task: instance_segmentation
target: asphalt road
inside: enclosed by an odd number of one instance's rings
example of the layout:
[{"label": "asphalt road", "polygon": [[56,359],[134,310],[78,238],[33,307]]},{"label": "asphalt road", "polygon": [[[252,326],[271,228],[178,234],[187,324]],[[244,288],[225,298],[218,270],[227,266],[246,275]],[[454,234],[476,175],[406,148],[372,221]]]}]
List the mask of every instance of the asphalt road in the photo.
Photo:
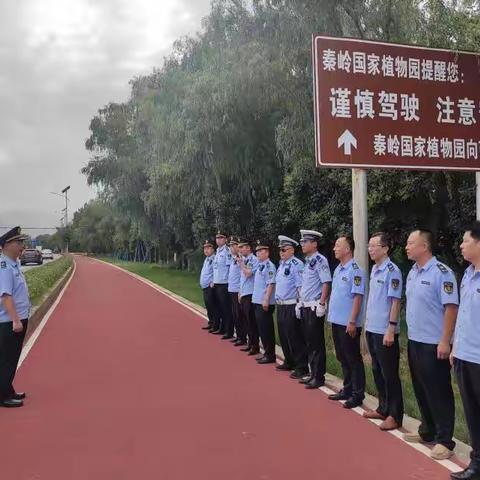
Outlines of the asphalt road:
[{"label": "asphalt road", "polygon": [[[28,265],[21,266],[21,270],[24,272],[34,268],[37,268],[41,266],[42,265],[30,264],[26,264]],[[54,260],[44,260],[44,265],[60,258],[62,256],[59,254],[54,254]]]}]

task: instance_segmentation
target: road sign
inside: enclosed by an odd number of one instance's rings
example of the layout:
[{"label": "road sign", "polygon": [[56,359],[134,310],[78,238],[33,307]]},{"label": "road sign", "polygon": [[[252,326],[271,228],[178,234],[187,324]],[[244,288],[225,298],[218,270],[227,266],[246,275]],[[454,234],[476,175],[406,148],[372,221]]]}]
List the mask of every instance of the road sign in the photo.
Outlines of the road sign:
[{"label": "road sign", "polygon": [[333,37],[313,36],[313,64],[314,68],[316,157],[318,166],[362,168],[387,168],[433,170],[480,170],[480,55],[470,53]]}]

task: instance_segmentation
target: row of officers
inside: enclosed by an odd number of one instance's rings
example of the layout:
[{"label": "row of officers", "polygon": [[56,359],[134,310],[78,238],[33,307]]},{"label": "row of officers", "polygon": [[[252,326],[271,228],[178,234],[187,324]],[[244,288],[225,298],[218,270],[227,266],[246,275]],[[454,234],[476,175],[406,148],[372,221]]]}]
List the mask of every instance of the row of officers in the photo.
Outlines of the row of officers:
[{"label": "row of officers", "polygon": [[[254,245],[247,241],[218,232],[214,242],[206,241],[204,245],[205,258],[200,277],[208,319],[205,329],[230,341],[261,364],[276,363],[273,313],[276,308],[278,333],[285,360],[277,369],[291,371],[290,377],[297,380],[308,389],[317,389],[324,385],[326,372],[325,319],[331,326],[336,356],[343,371],[343,388],[328,398],[334,401],[343,401],[343,408],[353,408],[361,405],[365,395],[365,372],[360,343],[361,335],[364,326],[379,400],[378,410],[365,412],[364,417],[382,420],[379,429],[387,431],[401,427],[404,411],[402,388],[399,372],[399,316],[403,290],[406,294],[406,319],[408,330],[408,362],[415,394],[421,414],[421,422],[418,432],[404,434],[406,441],[432,443],[431,457],[440,460],[449,459],[455,446],[453,439],[455,407],[450,372],[453,364],[461,395],[473,449],[469,468],[451,475],[453,479],[480,479],[480,223],[476,222],[465,232],[461,246],[462,255],[470,264],[462,279],[459,298],[456,277],[452,270],[433,255],[434,236],[429,230],[416,230],[409,235],[405,249],[408,257],[414,263],[406,279],[405,290],[401,270],[388,258],[393,244],[386,232],[374,233],[369,241],[368,252],[373,264],[366,298],[366,273],[354,260],[355,242],[350,236],[342,235],[336,240],[333,251],[339,263],[332,275],[328,261],[319,251],[322,234],[312,230],[300,230],[300,242],[283,235],[278,236],[279,262],[278,269],[270,259],[270,244],[259,241]],[[300,244],[304,261],[295,256],[295,249]],[[260,355],[260,339],[264,350]]]}]

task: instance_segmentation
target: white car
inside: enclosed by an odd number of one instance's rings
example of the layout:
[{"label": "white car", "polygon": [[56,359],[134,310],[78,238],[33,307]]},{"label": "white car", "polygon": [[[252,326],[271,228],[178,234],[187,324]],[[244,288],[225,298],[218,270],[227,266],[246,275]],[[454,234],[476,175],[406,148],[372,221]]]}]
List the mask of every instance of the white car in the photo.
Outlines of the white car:
[{"label": "white car", "polygon": [[54,256],[52,250],[48,249],[43,249],[42,252],[42,256],[45,261],[45,259],[49,259],[53,260],[54,258]]}]

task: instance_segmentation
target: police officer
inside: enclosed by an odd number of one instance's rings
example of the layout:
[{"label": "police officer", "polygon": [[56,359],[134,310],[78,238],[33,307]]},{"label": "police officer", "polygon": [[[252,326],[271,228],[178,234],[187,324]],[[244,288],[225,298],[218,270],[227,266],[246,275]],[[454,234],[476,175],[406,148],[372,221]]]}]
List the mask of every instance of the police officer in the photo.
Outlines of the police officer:
[{"label": "police officer", "polygon": [[257,241],[256,250],[256,255],[259,262],[254,278],[254,288],[252,296],[252,302],[254,306],[255,316],[264,351],[264,355],[257,359],[257,363],[262,364],[276,363],[275,346],[275,334],[274,329],[273,314],[275,306],[275,280],[276,270],[275,265],[269,260],[270,248],[266,242]]},{"label": "police officer", "polygon": [[348,236],[340,236],[336,241],[334,248],[335,257],[340,262],[334,271],[328,320],[332,325],[332,331],[337,360],[341,363],[343,374],[343,389],[339,392],[328,397],[332,400],[346,400],[343,406],[347,408],[353,408],[361,405],[365,395],[365,372],[360,347],[362,307],[365,290],[365,273],[353,259],[355,244],[353,239]]},{"label": "police officer", "polygon": [[302,251],[305,255],[305,265],[300,293],[300,302],[296,308],[300,313],[304,330],[304,335],[310,370],[310,375],[300,381],[308,389],[316,389],[325,384],[326,362],[326,355],[324,331],[324,320],[326,309],[326,304],[330,292],[331,274],[327,259],[317,251],[322,234],[312,230],[300,230]]},{"label": "police officer", "polygon": [[373,234],[369,241],[368,250],[371,259],[375,262],[371,272],[369,292],[366,315],[366,337],[372,361],[372,370],[379,397],[379,404],[376,411],[367,411],[362,415],[367,418],[384,420],[380,425],[380,430],[392,430],[398,428],[402,425],[404,409],[403,405],[402,388],[399,373],[399,360],[400,356],[399,339],[400,328],[399,321],[403,281],[401,271],[390,259],[388,255],[392,245],[390,238],[384,231]]},{"label": "police officer", "polygon": [[303,262],[294,256],[295,247],[299,245],[297,241],[283,235],[278,236],[279,243],[280,261],[276,276],[275,298],[277,307],[277,321],[280,340],[285,360],[283,364],[276,366],[278,370],[292,371],[291,377],[299,379],[308,374],[308,362],[305,341],[300,320],[296,318],[295,307],[299,300],[304,266]]},{"label": "police officer", "polygon": [[479,321],[480,305],[480,222],[476,222],[464,233],[461,251],[465,260],[471,263],[465,272],[460,286],[460,305],[456,325],[452,357],[455,372],[464,408],[472,449],[470,454],[471,460],[470,465],[463,471],[451,474],[452,480],[480,480],[480,325]]},{"label": "police officer", "polygon": [[235,346],[245,345],[246,332],[242,330],[244,325],[240,320],[240,305],[238,295],[240,288],[240,276],[241,272],[239,264],[240,259],[239,246],[239,238],[231,236],[228,244],[232,260],[229,268],[228,283],[228,291],[231,299],[233,326],[237,337],[231,340]]},{"label": "police officer", "polygon": [[216,306],[213,284],[213,273],[214,251],[214,247],[213,243],[206,239],[203,248],[205,257],[200,276],[200,285],[202,289],[204,302],[207,311],[208,321],[208,325],[201,328],[208,330],[213,331],[215,325],[218,325],[219,321],[218,312]]},{"label": "police officer", "polygon": [[212,333],[219,335],[223,334],[222,339],[229,339],[233,338],[233,322],[231,309],[230,296],[228,292],[228,279],[229,267],[231,263],[231,255],[227,244],[227,237],[222,231],[218,231],[215,238],[217,246],[214,262],[214,271],[213,278],[216,303],[221,319],[220,327]]},{"label": "police officer", "polygon": [[454,422],[454,400],[451,382],[449,357],[451,349],[451,343],[458,307],[458,296],[456,279],[452,270],[432,256],[433,234],[427,230],[416,230],[409,235],[406,247],[407,257],[415,262],[407,277],[406,286],[406,317],[408,328],[408,358],[414,391],[421,414],[421,424],[417,434],[404,434],[405,440],[415,442],[422,440],[436,444],[430,453],[430,457],[440,460],[448,458],[452,455],[455,444],[453,440]]},{"label": "police officer", "polygon": [[27,328],[31,305],[27,285],[23,274],[20,269],[18,259],[25,247],[24,242],[26,237],[22,235],[20,227],[15,227],[0,238],[0,245],[3,249],[0,258],[0,405],[11,408],[23,406],[24,393],[18,393],[14,391],[13,383]]},{"label": "police officer", "polygon": [[254,288],[254,278],[259,262],[257,258],[252,252],[252,246],[248,241],[242,240],[239,245],[241,256],[239,259],[239,265],[241,270],[239,299],[242,313],[241,317],[244,322],[248,336],[248,343],[246,347],[241,348],[241,351],[247,352],[251,356],[259,354],[259,336],[254,309],[252,302],[252,296]]}]

